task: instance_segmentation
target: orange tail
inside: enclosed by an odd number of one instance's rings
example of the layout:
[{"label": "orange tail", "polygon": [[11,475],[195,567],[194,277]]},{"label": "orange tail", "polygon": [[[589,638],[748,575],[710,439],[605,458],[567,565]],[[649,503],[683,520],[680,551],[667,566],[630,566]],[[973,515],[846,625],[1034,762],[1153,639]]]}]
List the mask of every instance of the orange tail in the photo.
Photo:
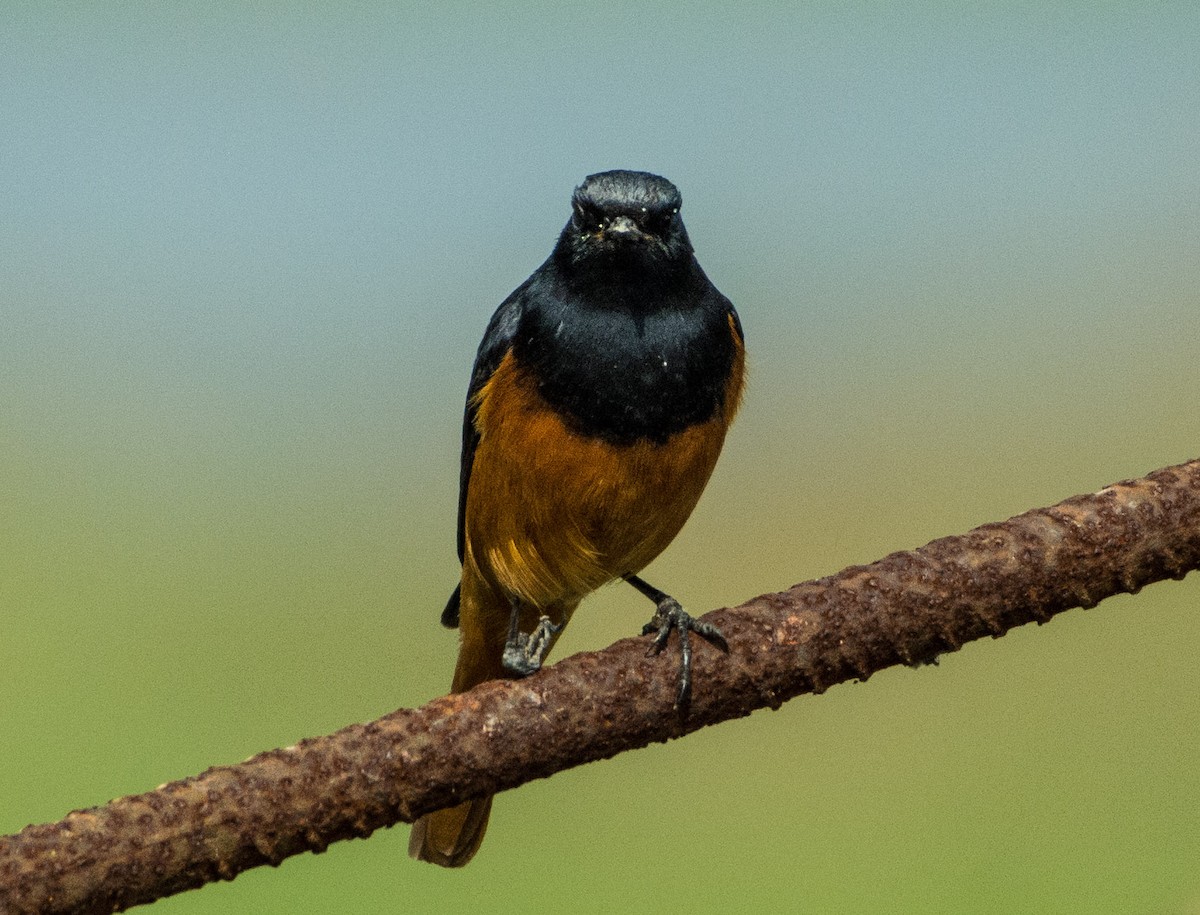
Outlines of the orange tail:
[{"label": "orange tail", "polygon": [[[425,815],[413,824],[408,851],[410,857],[445,867],[461,867],[468,863],[476,853],[485,834],[492,803],[491,795]],[[499,664],[499,652],[486,653],[478,649],[469,613],[463,623],[463,637],[451,692],[460,693],[483,681],[503,677],[504,673]]]},{"label": "orange tail", "polygon": [[[487,680],[510,678],[500,661],[508,631],[510,610],[506,604],[478,586],[472,575],[464,575],[460,625],[462,638],[451,692],[462,693]],[[476,853],[486,832],[493,796],[485,796],[423,816],[413,824],[408,851],[410,857],[445,867],[460,867],[468,863]],[[555,616],[565,622],[574,610],[575,603],[559,610]],[[529,632],[538,617],[531,612],[530,618],[522,620],[523,627]]]},{"label": "orange tail", "polygon": [[[410,857],[445,867],[461,867],[468,863],[476,853],[485,834],[492,803],[492,795],[422,816],[413,826],[408,850]],[[503,672],[496,660],[491,662],[487,654],[479,650],[472,623],[470,610],[463,622],[463,643],[460,648],[452,689],[454,693],[464,692],[480,682],[502,676]]]},{"label": "orange tail", "polygon": [[[473,577],[468,577],[460,612],[461,642],[451,692],[461,693],[484,681],[506,677],[501,660],[507,629],[507,610],[501,601],[487,599],[491,594],[481,594]],[[492,803],[492,796],[486,796],[425,815],[413,824],[408,851],[410,857],[445,867],[461,867],[468,863],[476,853],[485,834]],[[490,613],[483,610],[486,604],[495,604]]]},{"label": "orange tail", "polygon": [[413,826],[409,846],[409,855],[413,858],[446,867],[460,867],[468,863],[477,851],[486,831],[493,798],[488,796],[421,817]]}]

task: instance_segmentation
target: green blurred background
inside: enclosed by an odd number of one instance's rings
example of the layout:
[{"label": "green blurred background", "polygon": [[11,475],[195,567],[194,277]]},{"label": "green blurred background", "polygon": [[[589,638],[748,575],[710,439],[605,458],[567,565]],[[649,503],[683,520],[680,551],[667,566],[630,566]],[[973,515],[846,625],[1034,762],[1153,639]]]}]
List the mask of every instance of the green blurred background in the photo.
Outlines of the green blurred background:
[{"label": "green blurred background", "polygon": [[[456,640],[436,620],[457,573],[453,547],[461,405],[474,348],[493,307],[548,254],[582,176],[611,166],[651,169],[676,181],[702,265],[743,314],[754,372],[744,412],[695,519],[647,575],[698,610],[731,603],[1200,454],[1195,355],[1200,325],[1200,8],[1193,4],[667,4],[619,0],[602,4],[5,4],[0,29],[0,834],[431,698],[447,687]],[[500,798],[482,854],[461,873],[410,863],[403,826],[160,903],[162,912],[618,911],[1200,912],[1200,704],[1195,683],[1200,582],[1193,577],[968,647],[928,669],[906,669],[526,787]],[[561,643],[561,654],[602,646],[641,627],[649,608],[633,591],[612,587],[589,601]]]}]

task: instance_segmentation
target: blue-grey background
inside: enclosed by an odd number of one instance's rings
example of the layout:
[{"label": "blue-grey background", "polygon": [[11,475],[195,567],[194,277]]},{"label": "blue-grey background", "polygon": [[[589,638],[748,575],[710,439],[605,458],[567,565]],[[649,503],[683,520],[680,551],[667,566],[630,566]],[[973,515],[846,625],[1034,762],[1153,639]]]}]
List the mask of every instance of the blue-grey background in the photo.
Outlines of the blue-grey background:
[{"label": "blue-grey background", "polygon": [[[753,365],[746,407],[694,521],[647,575],[697,610],[730,603],[1200,454],[1195,352],[1200,328],[1200,9],[1193,4],[681,4],[617,2],[598,4],[8,3],[0,13],[0,833],[428,699],[447,687],[455,641],[436,621],[456,574],[453,541],[461,404],[475,345],[492,308],[548,254],[583,175],[615,166],[657,170],[682,187],[687,224],[707,272],[741,309]],[[1163,584],[945,657],[939,667],[901,671],[522,788],[499,799],[486,846],[468,869],[452,874],[408,861],[403,827],[161,903],[163,912],[615,911],[1200,912],[1196,580]],[[559,652],[598,647],[639,628],[649,608],[628,589],[610,588],[584,606]]]}]

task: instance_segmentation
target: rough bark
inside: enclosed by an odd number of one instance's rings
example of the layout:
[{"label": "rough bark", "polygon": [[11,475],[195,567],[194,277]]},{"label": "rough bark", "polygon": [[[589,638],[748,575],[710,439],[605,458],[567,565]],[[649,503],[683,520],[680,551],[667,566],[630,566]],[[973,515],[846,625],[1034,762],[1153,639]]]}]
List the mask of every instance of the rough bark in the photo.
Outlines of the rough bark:
[{"label": "rough bark", "polygon": [[602,651],[574,655],[521,682],[489,682],[463,695],[444,697],[427,704],[200,774],[0,839],[0,912],[107,912],[125,908],[310,851],[476,796],[499,791],[574,766],[667,739],[850,679],[863,679],[890,665],[927,663],[975,638],[990,636],[1168,578],[1180,578],[1200,565],[1200,461],[1193,461],[926,545],[705,616],[723,630],[732,651],[726,655],[696,639],[693,698],[685,716],[674,709],[677,665],[673,655],[646,657],[647,639],[625,639]]}]

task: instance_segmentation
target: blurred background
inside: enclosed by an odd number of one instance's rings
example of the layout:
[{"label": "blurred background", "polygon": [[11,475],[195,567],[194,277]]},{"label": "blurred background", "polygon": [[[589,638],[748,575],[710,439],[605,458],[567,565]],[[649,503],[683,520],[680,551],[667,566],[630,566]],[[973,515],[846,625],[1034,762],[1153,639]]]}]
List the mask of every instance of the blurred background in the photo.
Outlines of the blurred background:
[{"label": "blurred background", "polygon": [[[1200,455],[1195,352],[1200,326],[1200,8],[1192,4],[824,4],[516,3],[492,6],[443,4],[8,4],[0,14],[0,834],[427,700],[447,688],[456,641],[437,618],[456,577],[454,525],[462,400],[476,345],[492,309],[548,255],[581,178],[612,166],[654,170],[677,182],[701,264],[742,313],[753,369],[744,411],[697,515],[647,576],[702,612]],[[499,798],[486,844],[470,868],[453,873],[408,861],[404,826],[159,903],[162,912],[616,911],[1200,912],[1200,702],[1195,685],[1200,581],[1193,576],[966,648],[923,670],[902,669],[526,787]],[[650,609],[630,588],[607,588],[579,612],[559,656],[637,632]]]}]

